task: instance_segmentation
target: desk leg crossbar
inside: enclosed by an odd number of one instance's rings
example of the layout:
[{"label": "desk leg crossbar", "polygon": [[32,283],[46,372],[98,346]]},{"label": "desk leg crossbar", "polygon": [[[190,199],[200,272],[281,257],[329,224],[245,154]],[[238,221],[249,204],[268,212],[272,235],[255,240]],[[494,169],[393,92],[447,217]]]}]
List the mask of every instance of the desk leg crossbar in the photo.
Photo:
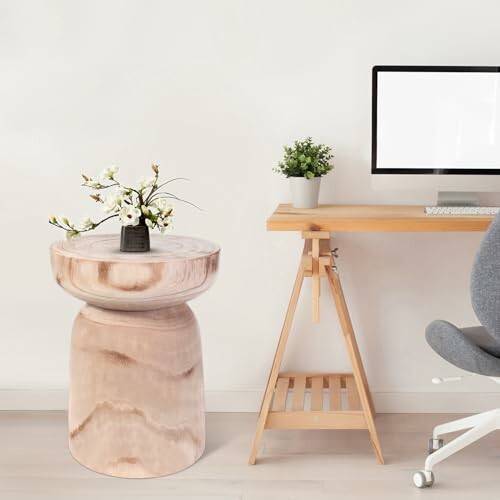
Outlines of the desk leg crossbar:
[{"label": "desk leg crossbar", "polygon": [[[266,387],[261,406],[249,460],[249,464],[255,464],[264,429],[367,429],[369,434],[378,463],[384,464],[383,457],[374,421],[375,411],[367,380],[349,314],[330,244],[330,233],[320,231],[309,231],[303,233],[304,249]],[[312,317],[315,322],[319,321],[320,278],[326,278],[335,304],[353,373],[279,373],[303,282],[306,277],[312,278]]]}]

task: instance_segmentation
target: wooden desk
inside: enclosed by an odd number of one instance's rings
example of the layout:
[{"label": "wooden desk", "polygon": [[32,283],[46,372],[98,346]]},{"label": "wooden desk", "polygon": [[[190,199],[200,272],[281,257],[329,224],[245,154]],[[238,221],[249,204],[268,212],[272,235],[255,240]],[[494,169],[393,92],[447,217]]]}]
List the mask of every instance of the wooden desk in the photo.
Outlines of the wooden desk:
[{"label": "wooden desk", "polygon": [[[267,229],[271,231],[301,231],[305,241],[295,282],[262,403],[249,461],[255,463],[264,429],[367,429],[378,461],[383,464],[384,460],[375,425],[375,410],[335,261],[336,253],[331,243],[330,232],[419,232],[486,231],[493,216],[436,216],[426,215],[423,206],[326,205],[322,205],[315,209],[296,209],[287,204],[281,204],[267,220]],[[326,277],[334,301],[352,368],[352,373],[279,373],[303,281],[307,277],[312,278],[312,321],[319,321],[319,310],[320,280]],[[306,393],[310,399],[310,404],[306,403]]]}]

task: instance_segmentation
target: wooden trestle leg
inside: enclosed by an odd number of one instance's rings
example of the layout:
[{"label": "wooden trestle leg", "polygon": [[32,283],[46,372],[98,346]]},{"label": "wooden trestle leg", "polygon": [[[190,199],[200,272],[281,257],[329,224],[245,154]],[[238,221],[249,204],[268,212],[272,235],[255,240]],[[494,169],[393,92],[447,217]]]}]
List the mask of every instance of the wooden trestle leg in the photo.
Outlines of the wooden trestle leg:
[{"label": "wooden trestle leg", "polygon": [[256,430],[251,450],[249,461],[251,465],[255,464],[258,450],[267,419],[272,398],[277,381],[280,367],[282,362],[288,338],[291,328],[295,312],[304,278],[304,273],[303,266],[300,264],[297,274],[290,300],[278,343],[261,406]]},{"label": "wooden trestle leg", "polygon": [[[255,464],[264,429],[368,429],[378,463],[384,464],[384,461],[374,421],[375,411],[366,376],[331,248],[329,232],[307,231],[302,234],[305,241],[303,253],[263,398],[249,460],[249,464]],[[325,373],[279,373],[302,285],[305,277],[312,277],[312,321],[319,321],[319,308],[320,278],[327,278],[339,318],[346,346],[353,370],[353,374]],[[328,408],[324,408],[325,389],[329,395]],[[310,408],[306,409],[306,393],[310,394]],[[291,405],[285,404],[291,396]]]},{"label": "wooden trestle leg", "polygon": [[333,262],[332,267],[325,269],[338,314],[347,350],[353,370],[353,374],[364,413],[373,448],[379,464],[384,464],[384,460],[374,421],[375,411],[364,368],[355,336],[349,313],[336,267]]}]

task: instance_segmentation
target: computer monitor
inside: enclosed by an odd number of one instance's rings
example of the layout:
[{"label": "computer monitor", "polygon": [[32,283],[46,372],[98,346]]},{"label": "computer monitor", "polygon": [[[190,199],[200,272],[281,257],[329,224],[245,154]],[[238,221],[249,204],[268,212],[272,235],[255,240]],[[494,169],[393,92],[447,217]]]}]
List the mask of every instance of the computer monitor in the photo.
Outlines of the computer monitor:
[{"label": "computer monitor", "polygon": [[438,202],[445,204],[475,204],[477,191],[500,192],[500,67],[446,66],[374,66],[372,78],[372,185],[377,189],[431,189],[438,192]]}]

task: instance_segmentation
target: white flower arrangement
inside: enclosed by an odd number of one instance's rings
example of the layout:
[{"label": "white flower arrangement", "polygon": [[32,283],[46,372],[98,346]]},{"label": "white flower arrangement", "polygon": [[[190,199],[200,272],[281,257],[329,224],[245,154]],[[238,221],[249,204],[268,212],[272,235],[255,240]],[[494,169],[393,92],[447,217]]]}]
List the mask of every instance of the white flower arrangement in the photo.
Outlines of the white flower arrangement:
[{"label": "white flower arrangement", "polygon": [[[163,234],[172,227],[173,208],[169,200],[176,200],[195,205],[179,198],[173,194],[162,189],[170,183],[184,178],[174,178],[162,183],[159,182],[159,166],[154,164],[151,166],[154,176],[140,179],[136,188],[125,186],[116,178],[118,167],[114,166],[107,167],[101,173],[99,181],[82,173],[84,181],[82,186],[96,190],[89,196],[96,202],[100,203],[107,216],[96,222],[89,217],[85,217],[79,224],[72,223],[66,216],[57,217],[52,214],[49,218],[49,223],[65,231],[68,238],[72,238],[96,228],[107,220],[118,217],[123,226],[130,226],[145,225],[152,230],[156,228]],[[112,189],[111,193],[104,197],[98,191]]]}]

